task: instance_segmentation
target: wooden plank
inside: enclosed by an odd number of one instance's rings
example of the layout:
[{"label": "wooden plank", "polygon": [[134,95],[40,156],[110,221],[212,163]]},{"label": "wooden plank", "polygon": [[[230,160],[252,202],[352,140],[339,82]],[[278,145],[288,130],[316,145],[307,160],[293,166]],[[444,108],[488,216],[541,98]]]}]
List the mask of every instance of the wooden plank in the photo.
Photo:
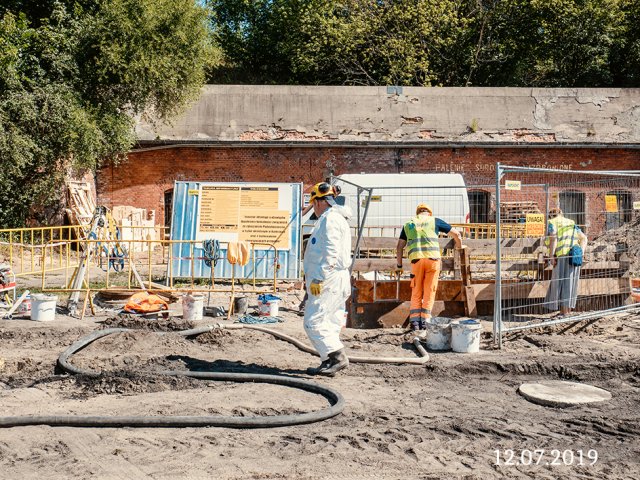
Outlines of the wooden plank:
[{"label": "wooden plank", "polygon": [[385,328],[399,327],[403,326],[405,322],[409,316],[410,305],[410,301],[404,301],[390,311],[380,316],[378,320],[379,325]]},{"label": "wooden plank", "polygon": [[[361,251],[372,250],[396,250],[398,239],[391,237],[361,237],[360,248]],[[439,238],[438,241],[441,249],[453,249],[455,246],[455,242],[450,238]],[[355,248],[357,237],[353,236],[351,240],[352,248]],[[466,244],[466,241],[462,242]]]},{"label": "wooden plank", "polygon": [[[436,294],[436,300],[443,301],[463,301],[462,288],[462,282],[458,280],[439,280]],[[373,303],[373,281],[363,280],[356,280],[354,285],[357,290],[357,295],[354,301],[356,304]],[[396,281],[387,281],[383,282],[377,282],[376,289],[376,297],[379,299],[391,299],[396,298]],[[402,301],[408,301],[411,297],[410,279],[406,280],[400,280],[400,292],[399,299]]]},{"label": "wooden plank", "polygon": [[[543,239],[539,238],[505,238],[500,241],[502,251],[506,253],[513,254],[517,253],[526,254],[536,254],[540,249],[544,248]],[[392,237],[362,237],[360,245],[361,251],[374,250],[395,250],[397,245],[397,239]],[[470,249],[472,255],[486,255],[495,254],[495,248],[496,244],[495,239],[463,239],[462,243]],[[441,249],[454,249],[455,243],[453,239],[449,238],[439,238],[439,244]],[[352,248],[354,247],[358,237],[352,237]]]},{"label": "wooden plank", "polygon": [[[465,289],[461,296],[461,282],[453,280],[443,280],[439,282],[433,314],[458,315],[463,314],[473,316],[474,306],[477,312],[481,310],[477,302],[481,302],[483,312],[487,310],[486,305],[493,303],[495,284],[490,282],[484,283],[475,283]],[[354,304],[356,312],[360,309],[358,324],[363,323],[360,328],[367,324],[368,328],[375,328],[380,326],[377,321],[386,313],[394,311],[384,321],[390,325],[399,322],[404,314],[402,309],[395,310],[401,303],[409,301],[411,292],[408,281],[401,281],[401,289],[400,302],[386,302],[374,303],[366,300],[372,298],[373,282],[363,281],[356,281],[358,292]],[[606,284],[600,279],[583,279],[580,283],[579,300],[584,300],[589,297],[608,294],[613,295],[620,295],[629,293],[628,283],[623,279],[612,279]],[[503,294],[503,300],[539,300],[543,299],[548,288],[549,282],[522,283],[512,282],[513,289],[504,289]],[[369,290],[369,295],[363,294],[363,287]],[[377,312],[376,318],[367,318]],[[380,289],[385,287],[378,285],[378,295]],[[395,290],[388,295],[395,296]]]},{"label": "wooden plank", "polygon": [[454,279],[459,280],[463,279],[462,278],[461,269],[461,256],[460,251],[461,250],[458,249],[454,250],[454,254],[453,258],[454,266],[453,271]]},{"label": "wooden plank", "polygon": [[470,285],[464,287],[465,305],[465,315],[468,316],[473,317],[477,316],[477,307],[474,288]]},{"label": "wooden plank", "polygon": [[[355,260],[353,271],[363,273],[375,271],[391,273],[396,269],[396,258],[361,258]],[[453,259],[442,259],[441,263],[443,272],[453,269]],[[403,259],[403,269],[406,273],[411,271],[411,262],[407,259]]]},{"label": "wooden plank", "polygon": [[471,270],[469,248],[462,248],[464,249],[454,251],[459,254],[460,258],[461,268],[461,278],[464,286],[471,285]]}]

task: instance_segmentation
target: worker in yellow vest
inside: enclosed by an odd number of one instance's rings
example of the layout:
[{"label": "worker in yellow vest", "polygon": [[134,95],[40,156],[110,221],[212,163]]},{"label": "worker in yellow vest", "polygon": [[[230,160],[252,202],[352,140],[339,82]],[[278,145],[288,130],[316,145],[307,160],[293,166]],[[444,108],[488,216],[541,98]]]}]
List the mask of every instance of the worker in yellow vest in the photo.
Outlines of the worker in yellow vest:
[{"label": "worker in yellow vest", "polygon": [[412,292],[409,318],[411,323],[411,330],[426,330],[426,324],[430,322],[441,266],[441,255],[438,240],[439,233],[445,233],[454,239],[456,248],[462,248],[460,233],[446,222],[433,216],[433,212],[430,206],[422,203],[416,207],[416,216],[404,225],[397,243],[397,265],[396,272],[399,276],[403,270],[402,260],[405,247],[407,248],[407,256],[411,263],[411,284]]},{"label": "worker in yellow vest", "polygon": [[552,208],[549,213],[548,230],[546,243],[549,249],[549,262],[553,269],[551,281],[546,295],[544,304],[547,309],[553,311],[560,310],[560,315],[567,315],[576,306],[578,291],[580,272],[581,267],[572,265],[569,253],[573,245],[580,245],[584,253],[587,243],[587,237],[573,220],[566,218],[560,208]]}]

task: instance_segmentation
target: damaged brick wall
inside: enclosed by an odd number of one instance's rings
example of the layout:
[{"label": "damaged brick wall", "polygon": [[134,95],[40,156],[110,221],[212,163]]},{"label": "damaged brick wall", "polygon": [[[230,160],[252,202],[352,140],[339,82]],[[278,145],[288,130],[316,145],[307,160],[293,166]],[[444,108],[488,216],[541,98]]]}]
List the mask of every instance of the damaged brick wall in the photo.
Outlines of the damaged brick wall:
[{"label": "damaged brick wall", "polygon": [[116,167],[107,165],[97,175],[98,202],[108,206],[127,205],[156,211],[156,220],[161,226],[164,222],[165,193],[173,188],[174,181],[263,182],[304,182],[306,190],[332,172],[337,175],[345,173],[429,173],[461,173],[465,178],[467,185],[494,184],[496,162],[513,165],[571,170],[640,170],[640,149],[610,148],[552,148],[476,147],[454,148],[412,147],[383,147],[293,146],[254,147],[244,145],[224,147],[178,147],[132,152],[127,161]]}]

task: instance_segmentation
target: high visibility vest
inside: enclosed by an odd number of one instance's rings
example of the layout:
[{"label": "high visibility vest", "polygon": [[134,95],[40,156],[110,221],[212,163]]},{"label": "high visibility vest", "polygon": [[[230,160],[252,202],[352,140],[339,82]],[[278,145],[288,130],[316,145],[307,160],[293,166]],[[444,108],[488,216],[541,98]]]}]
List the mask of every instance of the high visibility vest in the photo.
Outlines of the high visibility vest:
[{"label": "high visibility vest", "polygon": [[404,228],[407,239],[407,247],[408,257],[411,262],[422,258],[427,258],[440,259],[440,249],[438,241],[438,236],[435,229],[435,218],[431,216],[422,217],[417,216],[409,222],[405,224]]},{"label": "high visibility vest", "polygon": [[[555,227],[557,238],[556,248],[554,252],[555,256],[559,257],[568,255],[569,251],[574,244],[578,242],[574,232],[575,228],[575,222],[562,216],[558,216],[548,221]],[[548,247],[551,244],[548,238],[546,241]]]}]

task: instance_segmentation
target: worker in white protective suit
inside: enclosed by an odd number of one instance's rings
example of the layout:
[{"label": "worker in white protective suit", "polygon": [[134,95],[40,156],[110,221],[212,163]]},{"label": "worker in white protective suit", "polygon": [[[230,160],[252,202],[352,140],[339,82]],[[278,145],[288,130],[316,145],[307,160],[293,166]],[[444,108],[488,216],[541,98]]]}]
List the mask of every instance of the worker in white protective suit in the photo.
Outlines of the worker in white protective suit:
[{"label": "worker in white protective suit", "polygon": [[308,299],[305,306],[304,327],[311,342],[321,357],[320,367],[308,369],[308,373],[333,376],[339,371],[347,367],[349,362],[339,337],[341,329],[345,326],[346,316],[345,303],[350,294],[351,235],[347,220],[351,215],[350,209],[335,204],[335,191],[329,183],[318,183],[312,189],[310,199],[315,213],[318,218],[308,241],[304,257],[304,270]]}]

